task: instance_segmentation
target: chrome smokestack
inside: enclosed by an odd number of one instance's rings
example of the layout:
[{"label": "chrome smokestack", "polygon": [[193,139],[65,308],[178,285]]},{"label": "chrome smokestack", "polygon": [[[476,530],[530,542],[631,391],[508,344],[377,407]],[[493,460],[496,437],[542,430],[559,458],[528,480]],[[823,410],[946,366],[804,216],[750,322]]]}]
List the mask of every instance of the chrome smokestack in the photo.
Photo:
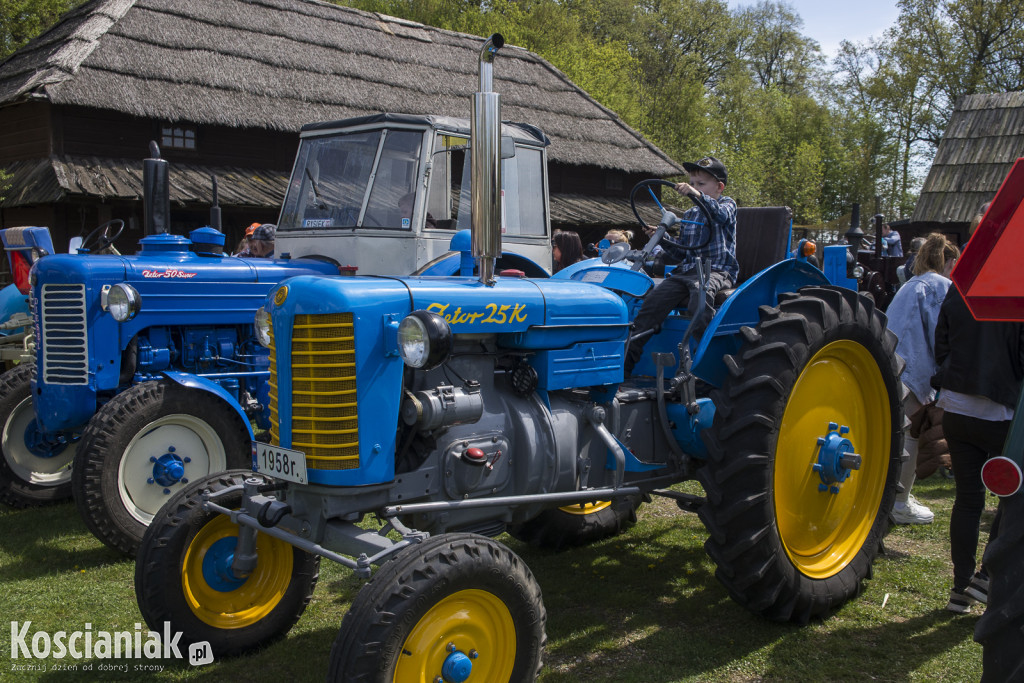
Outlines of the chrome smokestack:
[{"label": "chrome smokestack", "polygon": [[496,33],[489,37],[482,46],[479,59],[480,91],[473,95],[471,130],[471,218],[473,255],[477,262],[480,281],[486,285],[494,285],[495,261],[501,253],[501,166],[500,162],[501,138],[500,95],[492,90],[492,63],[496,53],[504,44],[504,36]]}]

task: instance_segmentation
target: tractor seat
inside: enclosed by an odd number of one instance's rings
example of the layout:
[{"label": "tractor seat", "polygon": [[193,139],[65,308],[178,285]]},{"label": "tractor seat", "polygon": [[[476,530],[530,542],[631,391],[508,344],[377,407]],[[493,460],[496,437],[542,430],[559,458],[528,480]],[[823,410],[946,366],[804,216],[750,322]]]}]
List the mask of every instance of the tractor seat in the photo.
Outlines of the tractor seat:
[{"label": "tractor seat", "polygon": [[766,268],[787,258],[791,233],[792,213],[789,207],[771,207],[737,208],[736,253],[739,264],[738,280],[734,288],[720,290],[716,293],[714,305],[718,309],[735,290],[741,284],[755,274]]}]

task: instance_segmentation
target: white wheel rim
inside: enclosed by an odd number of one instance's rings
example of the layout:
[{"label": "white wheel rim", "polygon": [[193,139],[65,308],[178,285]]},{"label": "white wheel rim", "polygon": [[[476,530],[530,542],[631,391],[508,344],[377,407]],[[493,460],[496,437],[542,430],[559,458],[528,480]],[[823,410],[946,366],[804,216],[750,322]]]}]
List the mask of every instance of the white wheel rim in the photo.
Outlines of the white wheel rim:
[{"label": "white wheel rim", "polygon": [[78,447],[77,442],[69,444],[62,452],[52,457],[41,457],[33,453],[25,443],[25,432],[36,419],[30,396],[26,397],[12,410],[3,427],[2,440],[2,448],[5,461],[11,472],[24,481],[38,486],[55,487],[70,482],[72,477],[71,465]]},{"label": "white wheel rim", "polygon": [[[208,474],[225,471],[227,462],[224,447],[220,437],[206,421],[187,414],[174,414],[159,418],[145,426],[131,441],[122,453],[118,467],[118,486],[121,502],[132,517],[147,526],[165,501],[189,482],[198,480]],[[184,478],[187,482],[179,481],[169,486],[152,483],[154,463],[150,458],[158,458],[170,452],[183,459],[187,457],[190,461],[184,464]]]}]

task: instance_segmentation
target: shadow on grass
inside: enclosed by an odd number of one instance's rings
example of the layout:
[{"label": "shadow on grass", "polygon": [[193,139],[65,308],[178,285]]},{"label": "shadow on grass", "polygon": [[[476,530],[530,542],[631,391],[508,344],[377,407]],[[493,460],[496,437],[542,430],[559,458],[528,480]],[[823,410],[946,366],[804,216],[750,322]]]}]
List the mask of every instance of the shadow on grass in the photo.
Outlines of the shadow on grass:
[{"label": "shadow on grass", "polygon": [[87,569],[131,560],[120,553],[105,546],[87,530],[72,501],[58,504],[19,510],[6,509],[0,519],[0,555],[7,557],[0,569],[0,581],[30,579],[78,569]]},{"label": "shadow on grass", "polygon": [[837,628],[833,619],[802,626],[768,621],[735,604],[714,576],[714,566],[704,552],[700,532],[683,536],[668,528],[634,531],[594,546],[556,555],[545,554],[511,542],[533,570],[542,587],[548,615],[548,643],[542,680],[546,683],[576,681],[601,681],[667,683],[688,679],[715,680],[791,680],[794,672],[804,669],[807,680],[828,680],[830,657],[844,660],[843,668],[831,669],[837,678],[904,680],[922,664],[970,638],[974,624],[937,610],[908,619],[879,624],[874,617],[842,616],[843,622],[855,624]]}]

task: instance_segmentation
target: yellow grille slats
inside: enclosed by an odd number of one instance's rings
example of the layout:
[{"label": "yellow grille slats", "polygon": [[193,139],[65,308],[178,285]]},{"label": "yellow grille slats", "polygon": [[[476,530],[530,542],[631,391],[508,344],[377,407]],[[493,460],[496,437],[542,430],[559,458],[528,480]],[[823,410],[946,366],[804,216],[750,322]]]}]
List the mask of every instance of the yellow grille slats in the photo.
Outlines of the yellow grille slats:
[{"label": "yellow grille slats", "polygon": [[[355,469],[359,467],[358,414],[355,353],[354,319],[351,313],[333,314],[304,314],[295,316],[291,332],[292,351],[289,365],[292,376],[291,408],[292,412],[292,432],[291,447],[305,452],[309,468],[327,470]],[[271,380],[270,384],[272,435],[277,440],[280,424],[278,398],[277,357],[271,360]],[[271,328],[271,344],[275,340]]]}]

